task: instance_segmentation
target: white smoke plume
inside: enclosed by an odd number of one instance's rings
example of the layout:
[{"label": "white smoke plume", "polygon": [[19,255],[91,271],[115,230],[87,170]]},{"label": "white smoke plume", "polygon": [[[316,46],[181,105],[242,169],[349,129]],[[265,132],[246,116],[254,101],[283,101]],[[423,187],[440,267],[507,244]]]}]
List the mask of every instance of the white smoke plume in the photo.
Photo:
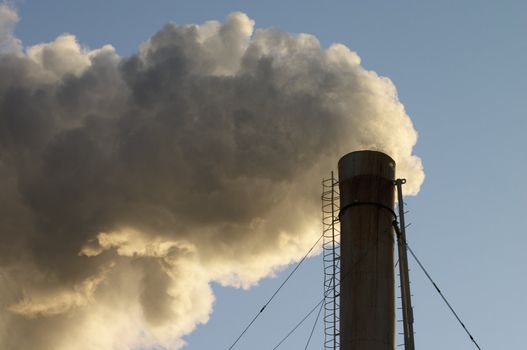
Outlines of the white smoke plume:
[{"label": "white smoke plume", "polygon": [[319,235],[320,179],[328,174],[342,154],[359,149],[374,149],[386,152],[396,160],[398,176],[408,178],[406,193],[416,194],[424,178],[420,159],[411,153],[418,137],[391,81],[363,68],[358,55],[339,43],[323,49],[313,35],[288,33],[274,29],[254,29],[254,22],[242,13],[232,13],[224,23],[212,21],[199,25],[166,25],[130,57],[120,57],[110,44],[94,51],[80,45],[74,35],[62,34],[55,41],[24,48],[12,32],[19,17],[11,7],[0,5],[0,191],[0,349],[21,350],[121,350],[157,344],[175,350],[185,346],[180,338],[208,319],[214,300],[210,283],[246,288],[300,257]]}]

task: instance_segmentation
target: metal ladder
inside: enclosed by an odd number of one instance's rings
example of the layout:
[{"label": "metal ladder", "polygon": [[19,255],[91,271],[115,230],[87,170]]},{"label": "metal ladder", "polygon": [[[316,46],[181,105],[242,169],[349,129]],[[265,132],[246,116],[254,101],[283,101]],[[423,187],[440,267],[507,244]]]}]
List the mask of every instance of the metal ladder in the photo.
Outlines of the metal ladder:
[{"label": "metal ladder", "polygon": [[324,349],[328,349],[335,350],[340,348],[339,337],[340,332],[339,328],[340,318],[339,312],[340,270],[340,231],[338,223],[339,202],[338,182],[334,177],[333,171],[331,177],[327,179],[322,180],[322,194],[321,198],[322,204],[323,251],[324,277]]}]

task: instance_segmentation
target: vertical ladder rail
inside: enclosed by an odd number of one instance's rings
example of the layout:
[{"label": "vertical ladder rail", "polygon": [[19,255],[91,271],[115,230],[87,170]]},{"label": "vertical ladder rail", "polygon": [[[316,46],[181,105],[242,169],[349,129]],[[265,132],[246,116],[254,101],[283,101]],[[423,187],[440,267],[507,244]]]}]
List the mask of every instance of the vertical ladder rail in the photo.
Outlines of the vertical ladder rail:
[{"label": "vertical ladder rail", "polygon": [[398,179],[394,182],[397,188],[399,216],[400,226],[394,225],[398,241],[399,266],[402,307],[405,350],[415,350],[413,323],[413,313],[410,288],[407,251],[405,227],[404,210],[404,204],[402,190],[402,185],[407,181],[404,179]]},{"label": "vertical ladder rail", "polygon": [[324,274],[324,293],[325,297],[324,306],[324,349],[331,350],[335,350],[339,349],[339,300],[340,278],[340,231],[338,227],[338,203],[339,199],[338,184],[334,176],[333,172],[331,172],[331,178],[322,180],[322,213],[323,235],[323,252]]}]

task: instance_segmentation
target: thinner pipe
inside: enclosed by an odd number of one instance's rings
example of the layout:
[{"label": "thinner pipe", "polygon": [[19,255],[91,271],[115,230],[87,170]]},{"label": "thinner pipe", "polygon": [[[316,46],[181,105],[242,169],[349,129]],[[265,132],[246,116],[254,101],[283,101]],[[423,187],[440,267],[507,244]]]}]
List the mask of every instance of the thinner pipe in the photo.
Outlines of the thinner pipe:
[{"label": "thinner pipe", "polygon": [[407,181],[403,179],[398,179],[394,182],[397,188],[400,226],[399,230],[396,230],[398,241],[399,267],[400,279],[400,285],[402,305],[403,323],[404,332],[405,350],[415,350],[414,340],[413,319],[413,313],[410,288],[407,252],[405,227],[404,208],[404,204],[402,190],[402,185]]}]

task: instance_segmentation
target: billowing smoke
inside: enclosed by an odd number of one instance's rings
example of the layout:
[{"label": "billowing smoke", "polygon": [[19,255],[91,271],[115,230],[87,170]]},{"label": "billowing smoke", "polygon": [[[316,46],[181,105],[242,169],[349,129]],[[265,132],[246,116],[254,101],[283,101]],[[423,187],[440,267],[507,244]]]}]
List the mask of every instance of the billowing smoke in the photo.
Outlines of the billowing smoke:
[{"label": "billowing smoke", "polygon": [[320,180],[327,175],[341,155],[358,149],[375,149],[389,153],[397,162],[398,176],[408,178],[407,192],[417,193],[424,177],[420,159],[411,153],[417,136],[391,81],[361,67],[359,55],[338,43],[324,50],[313,35],[287,33],[274,29],[254,29],[254,22],[242,13],[232,13],[223,24],[212,20],[201,25],[166,25],[129,57],[120,57],[110,44],[94,51],[79,45],[74,35],[60,35],[55,41],[25,48],[12,34],[19,16],[4,4],[0,8],[0,241],[0,349],[81,350],[127,349],[158,344],[173,350],[185,346],[180,338],[208,319],[214,300],[210,283],[246,288],[302,256],[319,235]]}]

